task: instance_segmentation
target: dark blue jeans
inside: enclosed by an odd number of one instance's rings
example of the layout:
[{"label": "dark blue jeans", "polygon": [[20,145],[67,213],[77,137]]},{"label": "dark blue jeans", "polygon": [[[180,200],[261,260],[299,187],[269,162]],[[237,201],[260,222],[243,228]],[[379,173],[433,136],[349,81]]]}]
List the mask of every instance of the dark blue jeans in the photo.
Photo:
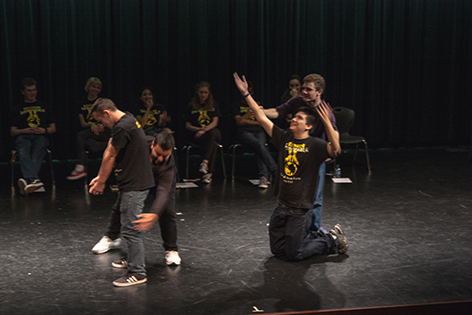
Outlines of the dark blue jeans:
[{"label": "dark blue jeans", "polygon": [[317,255],[321,255],[334,254],[337,246],[331,235],[314,235],[308,231],[311,223],[311,213],[310,209],[291,208],[278,201],[270,219],[269,230],[270,244],[271,252],[276,256],[285,256],[288,260],[297,261]]},{"label": "dark blue jeans", "polygon": [[323,205],[323,189],[326,172],[326,163],[322,162],[320,166],[318,175],[318,179],[316,191],[315,196],[315,200],[312,211],[313,215],[312,222],[310,229],[314,232],[318,231],[321,226],[322,211]]},{"label": "dark blue jeans", "polygon": [[270,177],[270,173],[277,171],[277,166],[270,153],[265,146],[267,140],[266,135],[264,131],[256,132],[252,132],[240,130],[236,137],[237,141],[238,141],[254,150],[256,154],[259,172],[259,177],[265,176],[268,180]]},{"label": "dark blue jeans", "polygon": [[143,209],[145,200],[150,190],[141,191],[119,192],[117,199],[112,209],[109,222],[108,230],[106,235],[112,239],[116,239],[120,233],[127,243],[128,251],[127,259],[129,272],[147,275],[144,266],[144,232],[141,232],[134,229],[134,224],[131,222],[138,220],[138,215],[141,214]]},{"label": "dark blue jeans", "polygon": [[20,166],[23,178],[39,178],[38,175],[43,159],[46,154],[49,141],[45,136],[41,135],[25,134],[27,135],[19,135],[15,140],[15,147],[19,154]]}]

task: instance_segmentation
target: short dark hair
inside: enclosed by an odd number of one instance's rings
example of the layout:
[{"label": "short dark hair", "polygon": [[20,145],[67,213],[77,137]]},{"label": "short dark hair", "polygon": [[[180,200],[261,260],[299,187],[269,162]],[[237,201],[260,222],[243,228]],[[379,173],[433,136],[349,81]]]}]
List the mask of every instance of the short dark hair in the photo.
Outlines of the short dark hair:
[{"label": "short dark hair", "polygon": [[158,145],[165,151],[173,149],[175,145],[175,141],[170,129],[166,128],[160,132],[156,134],[154,142],[154,145]]},{"label": "short dark hair", "polygon": [[22,78],[21,85],[21,90],[23,90],[27,87],[25,86],[29,86],[36,85],[37,87],[37,81],[32,78],[24,78],[23,80]]},{"label": "short dark hair", "polygon": [[316,110],[306,106],[303,106],[298,109],[297,113],[299,112],[303,112],[306,116],[306,124],[314,126],[317,118]]},{"label": "short dark hair", "polygon": [[114,112],[118,109],[117,108],[115,104],[110,99],[106,98],[98,98],[93,105],[91,109],[91,113],[97,112],[98,113],[103,114],[104,110],[108,110]]}]

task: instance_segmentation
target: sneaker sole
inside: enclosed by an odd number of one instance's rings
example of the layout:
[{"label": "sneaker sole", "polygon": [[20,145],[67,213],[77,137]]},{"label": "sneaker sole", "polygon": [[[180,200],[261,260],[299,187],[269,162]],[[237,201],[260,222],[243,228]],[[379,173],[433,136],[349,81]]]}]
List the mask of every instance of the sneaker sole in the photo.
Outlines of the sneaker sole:
[{"label": "sneaker sole", "polygon": [[336,224],[335,227],[335,229],[339,231],[340,234],[345,235],[342,228],[340,224]]},{"label": "sneaker sole", "polygon": [[67,178],[66,176],[67,180],[77,180],[85,177],[86,175],[87,174],[83,174],[79,175],[72,177],[69,176]]},{"label": "sneaker sole", "polygon": [[134,281],[136,282],[129,282],[123,283],[114,281],[113,284],[114,285],[119,287],[123,287],[136,285],[141,284],[147,282],[147,278],[143,278],[145,279]]},{"label": "sneaker sole", "polygon": [[19,191],[21,195],[26,195],[25,186],[26,188],[27,184],[25,181],[19,180],[18,181]]},{"label": "sneaker sole", "polygon": [[343,254],[347,252],[349,248],[349,243],[348,245],[347,239],[340,224],[336,224],[335,227],[335,228],[338,232],[340,234],[344,237],[346,243],[344,247],[340,249],[338,249],[338,253],[341,254]]},{"label": "sneaker sole", "polygon": [[128,266],[127,262],[126,264],[117,264],[114,262],[112,262],[112,267],[120,269],[124,269],[128,267]]},{"label": "sneaker sole", "polygon": [[25,189],[26,194],[28,194],[32,193],[41,188],[45,185],[44,184],[40,184],[34,185],[34,186],[30,184],[31,185],[27,185]]}]

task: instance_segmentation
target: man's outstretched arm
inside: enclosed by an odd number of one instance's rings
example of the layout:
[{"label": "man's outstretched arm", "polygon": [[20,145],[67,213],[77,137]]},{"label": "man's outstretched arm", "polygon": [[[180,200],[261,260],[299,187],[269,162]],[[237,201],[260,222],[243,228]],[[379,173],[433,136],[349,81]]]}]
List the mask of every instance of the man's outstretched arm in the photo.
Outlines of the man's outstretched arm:
[{"label": "man's outstretched arm", "polygon": [[248,104],[257,120],[271,138],[272,135],[273,122],[268,119],[264,112],[259,106],[249,93],[248,90],[248,85],[244,74],[241,79],[238,74],[235,72],[233,75],[236,85],[242,94],[246,99],[247,104]]}]

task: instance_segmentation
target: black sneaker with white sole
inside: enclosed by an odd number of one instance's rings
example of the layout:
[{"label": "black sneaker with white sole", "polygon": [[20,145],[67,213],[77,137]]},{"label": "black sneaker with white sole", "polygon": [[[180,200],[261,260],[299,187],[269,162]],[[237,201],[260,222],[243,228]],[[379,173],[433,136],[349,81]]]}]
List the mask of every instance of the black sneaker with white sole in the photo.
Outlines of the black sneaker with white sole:
[{"label": "black sneaker with white sole", "polygon": [[26,194],[30,194],[43,187],[44,185],[40,180],[40,179],[35,178],[37,179],[28,179],[28,184],[25,188],[25,190]]},{"label": "black sneaker with white sole", "polygon": [[147,282],[147,278],[146,275],[142,275],[137,273],[127,273],[127,274],[121,277],[114,281],[113,280],[113,285],[121,287],[130,286],[140,284]]}]

